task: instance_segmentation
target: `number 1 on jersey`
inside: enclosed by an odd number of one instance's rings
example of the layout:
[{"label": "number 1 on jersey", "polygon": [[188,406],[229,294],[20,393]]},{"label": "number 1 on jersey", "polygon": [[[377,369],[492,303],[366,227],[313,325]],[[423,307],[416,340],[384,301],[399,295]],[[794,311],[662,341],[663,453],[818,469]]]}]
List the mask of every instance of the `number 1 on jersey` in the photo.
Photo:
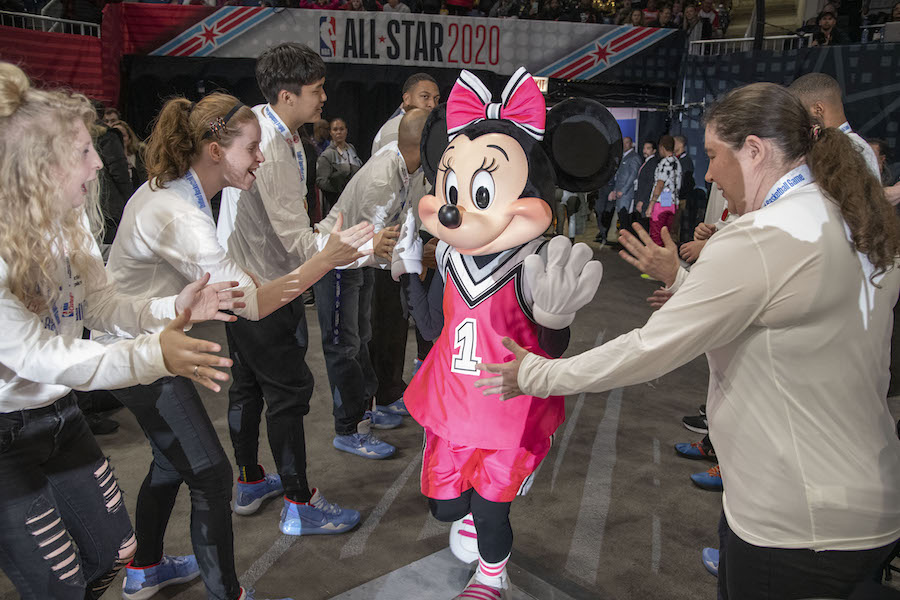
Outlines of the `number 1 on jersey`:
[{"label": "number 1 on jersey", "polygon": [[459,374],[468,375],[478,375],[481,373],[475,366],[483,360],[475,354],[477,339],[477,323],[475,319],[471,318],[466,318],[455,328],[455,337],[454,348],[459,351],[452,356],[451,365],[451,371]]}]

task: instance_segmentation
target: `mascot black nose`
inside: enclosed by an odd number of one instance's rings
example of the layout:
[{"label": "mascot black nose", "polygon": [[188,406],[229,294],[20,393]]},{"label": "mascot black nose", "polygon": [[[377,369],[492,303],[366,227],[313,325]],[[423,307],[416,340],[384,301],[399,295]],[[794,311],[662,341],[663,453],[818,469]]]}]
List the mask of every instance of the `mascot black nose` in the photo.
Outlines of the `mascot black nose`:
[{"label": "mascot black nose", "polygon": [[446,204],[440,208],[438,214],[439,222],[444,226],[450,229],[458,228],[461,224],[461,214],[459,210],[455,205]]}]

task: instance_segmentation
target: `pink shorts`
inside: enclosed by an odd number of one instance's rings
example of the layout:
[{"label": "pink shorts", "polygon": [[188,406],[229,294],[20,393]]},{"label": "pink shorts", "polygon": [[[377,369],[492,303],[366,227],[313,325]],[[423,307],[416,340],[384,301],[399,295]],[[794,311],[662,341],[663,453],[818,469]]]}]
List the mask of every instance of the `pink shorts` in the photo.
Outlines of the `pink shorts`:
[{"label": "pink shorts", "polygon": [[421,491],[427,497],[438,500],[448,500],[457,498],[466,490],[474,488],[482,498],[495,502],[511,502],[527,477],[533,472],[548,453],[551,443],[550,437],[538,447],[529,449],[523,448],[492,450],[475,448],[452,443],[426,430],[421,481]]}]

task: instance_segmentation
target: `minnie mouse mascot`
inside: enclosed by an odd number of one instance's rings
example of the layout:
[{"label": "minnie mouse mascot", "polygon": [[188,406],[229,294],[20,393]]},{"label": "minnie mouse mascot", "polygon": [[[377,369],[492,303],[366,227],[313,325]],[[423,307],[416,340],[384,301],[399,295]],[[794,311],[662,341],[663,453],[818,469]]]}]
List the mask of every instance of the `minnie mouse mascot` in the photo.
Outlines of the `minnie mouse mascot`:
[{"label": "minnie mouse mascot", "polygon": [[[592,299],[602,277],[602,267],[585,244],[572,244],[562,235],[547,243],[542,236],[551,223],[556,186],[572,191],[598,190],[615,172],[622,155],[621,133],[615,120],[602,105],[587,99],[567,100],[547,112],[544,99],[530,74],[522,67],[511,77],[498,104],[478,77],[463,70],[445,105],[431,113],[421,143],[422,166],[436,193],[422,197],[417,208],[423,227],[440,240],[435,253],[438,273],[427,292],[416,273],[421,273],[422,246],[410,213],[391,271],[399,278],[421,334],[437,341],[404,393],[405,406],[426,431],[421,488],[436,519],[454,523],[450,546],[462,560],[479,562],[475,575],[457,599],[500,600],[510,596],[506,566],[513,540],[509,514],[511,502],[550,449],[552,435],[565,418],[564,398],[520,396],[507,401],[485,396],[473,384],[481,375],[478,364],[506,362],[512,355],[500,342],[505,336],[537,355],[559,357],[567,346],[574,313]],[[476,543],[460,544],[453,541],[461,536]]]}]

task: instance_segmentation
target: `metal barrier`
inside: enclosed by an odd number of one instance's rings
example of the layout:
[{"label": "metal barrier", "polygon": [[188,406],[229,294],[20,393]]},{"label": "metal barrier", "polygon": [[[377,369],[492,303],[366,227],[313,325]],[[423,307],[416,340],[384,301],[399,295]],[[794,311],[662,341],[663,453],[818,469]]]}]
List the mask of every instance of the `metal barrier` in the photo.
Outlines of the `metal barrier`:
[{"label": "metal barrier", "polygon": [[5,11],[0,11],[0,25],[49,32],[53,32],[100,37],[100,24],[94,23],[63,19],[34,14]]},{"label": "metal barrier", "polygon": [[[723,39],[691,41],[689,50],[690,54],[699,55],[719,55],[753,51],[754,38],[734,38],[732,39]],[[811,34],[798,35],[766,36],[763,40],[763,50],[782,51],[807,47],[812,37]]]}]

